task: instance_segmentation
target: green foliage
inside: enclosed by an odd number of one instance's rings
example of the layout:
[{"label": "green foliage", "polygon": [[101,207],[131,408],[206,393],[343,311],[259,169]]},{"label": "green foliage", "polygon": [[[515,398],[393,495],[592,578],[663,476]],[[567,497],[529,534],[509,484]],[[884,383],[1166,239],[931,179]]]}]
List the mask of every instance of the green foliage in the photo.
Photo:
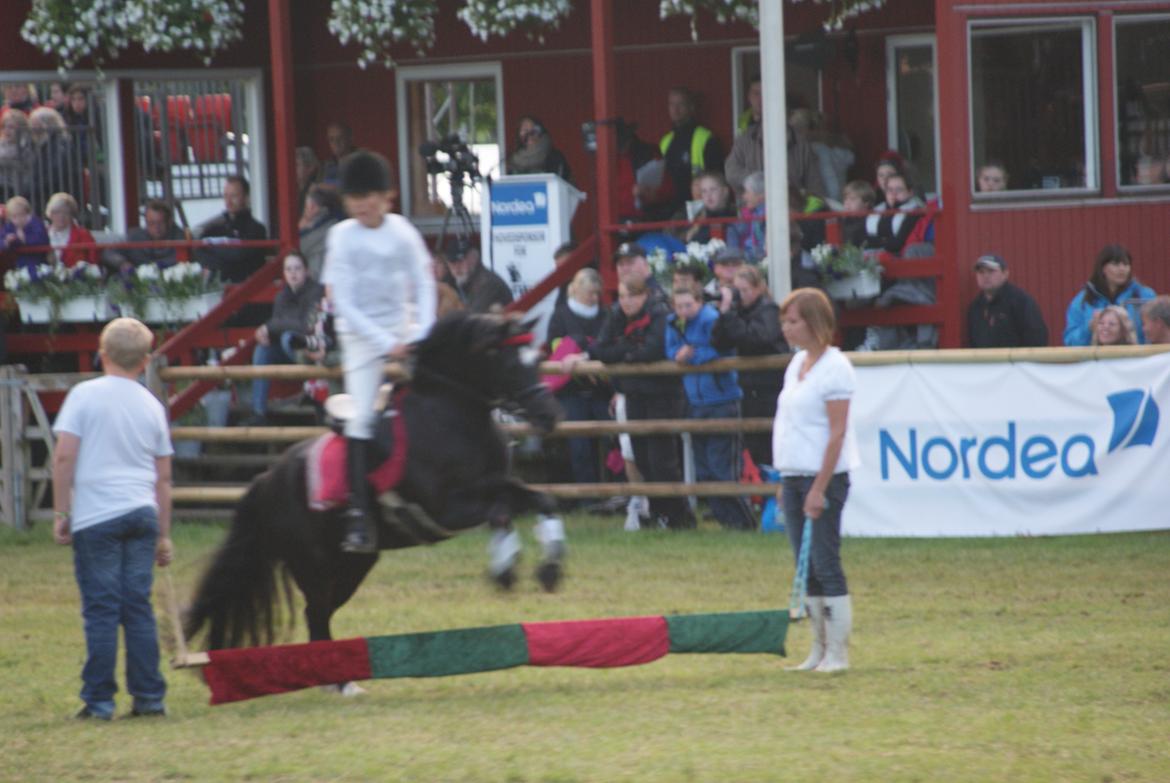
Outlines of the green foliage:
[{"label": "green foliage", "polygon": [[[810,634],[803,622],[790,628],[788,660],[766,656],[672,656],[646,666],[611,670],[525,668],[455,678],[372,681],[364,698],[346,699],[313,690],[219,707],[207,706],[207,690],[194,675],[168,670],[170,718],[158,721],[72,722],[84,650],[70,551],[52,544],[44,522],[32,534],[0,534],[0,673],[6,688],[0,723],[4,780],[523,781],[948,781],[1162,781],[1170,772],[1164,749],[1168,721],[1165,651],[1170,640],[1165,564],[1170,538],[1166,533],[985,540],[846,539],[842,552],[856,606],[851,672],[829,676],[785,672],[783,666],[804,658]],[[569,517],[570,560],[564,592],[545,596],[529,579],[504,596],[483,581],[485,532],[470,533],[436,547],[388,552],[333,623],[336,638],[531,621],[784,607],[794,562],[784,536],[727,533],[708,526],[695,533],[622,533],[620,518]],[[173,580],[185,602],[225,530],[220,525],[179,524]],[[525,567],[536,564],[529,522],[519,523],[528,545]],[[160,574],[155,598],[162,607],[167,587]],[[128,696],[119,692],[120,713],[128,710]]]},{"label": "green foliage", "polygon": [[872,251],[864,251],[860,248],[849,243],[844,243],[839,246],[835,246],[825,243],[814,248],[811,254],[821,276],[824,281],[838,280],[856,276],[864,272],[880,274],[883,269],[878,262],[879,253]]}]

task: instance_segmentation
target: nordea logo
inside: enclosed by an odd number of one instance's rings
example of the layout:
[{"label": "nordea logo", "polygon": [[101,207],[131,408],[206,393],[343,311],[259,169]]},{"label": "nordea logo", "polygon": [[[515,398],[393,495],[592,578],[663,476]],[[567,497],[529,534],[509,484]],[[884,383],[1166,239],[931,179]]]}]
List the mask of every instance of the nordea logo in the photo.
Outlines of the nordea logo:
[{"label": "nordea logo", "polygon": [[[900,468],[903,475],[914,481],[921,477],[938,480],[956,478],[969,479],[974,474],[993,480],[1024,478],[1044,479],[1058,469],[1066,476],[1074,478],[1098,474],[1095,459],[1096,444],[1087,433],[1076,433],[1062,440],[1040,433],[1022,440],[1018,434],[1018,421],[1007,421],[1006,432],[984,438],[935,436],[920,442],[918,428],[910,427],[899,437],[884,428],[879,431],[880,470],[883,482],[890,480],[891,472]],[[1108,452],[1140,445],[1152,446],[1157,430],[1160,412],[1150,392],[1134,389],[1111,394],[1106,398],[1114,413]]]},{"label": "nordea logo", "polygon": [[493,215],[504,216],[520,215],[521,216],[531,216],[536,214],[537,206],[534,201],[515,198],[509,200],[491,201],[491,208]]},{"label": "nordea logo", "polygon": [[1107,453],[1111,453],[1118,448],[1128,448],[1140,445],[1152,446],[1159,422],[1159,410],[1151,392],[1133,389],[1112,394],[1106,397],[1114,413],[1113,429]]},{"label": "nordea logo", "polygon": [[1075,434],[1059,445],[1053,438],[1042,435],[1032,436],[1020,443],[1017,434],[1017,421],[1008,421],[1006,436],[949,438],[938,436],[924,440],[920,450],[917,428],[908,428],[906,440],[900,444],[886,428],[879,432],[880,464],[882,480],[890,479],[891,458],[899,464],[907,477],[916,480],[921,472],[930,479],[945,480],[957,476],[968,480],[974,471],[985,478],[995,480],[1016,478],[1021,473],[1028,478],[1043,479],[1059,467],[1067,476],[1076,477],[1096,474],[1094,442],[1087,434]]}]

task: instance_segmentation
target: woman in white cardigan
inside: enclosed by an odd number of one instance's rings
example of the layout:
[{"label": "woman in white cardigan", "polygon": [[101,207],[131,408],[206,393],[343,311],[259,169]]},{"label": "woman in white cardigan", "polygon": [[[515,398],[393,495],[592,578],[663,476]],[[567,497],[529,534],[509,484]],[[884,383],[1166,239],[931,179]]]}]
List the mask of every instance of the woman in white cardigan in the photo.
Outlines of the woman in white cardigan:
[{"label": "woman in white cardigan", "polygon": [[832,304],[820,289],[803,288],[793,291],[780,306],[781,329],[788,344],[799,349],[788,366],[778,402],[773,432],[773,461],[784,478],[780,496],[794,553],[800,552],[805,517],[813,520],[808,577],[808,611],[813,632],[813,647],[807,659],[795,669],[833,672],[848,668],[848,642],[852,621],[851,601],[840,557],[841,514],[849,491],[849,471],[860,466],[856,437],[849,421],[849,409],[855,386],[855,371],[845,355],[830,344],[836,328]]}]

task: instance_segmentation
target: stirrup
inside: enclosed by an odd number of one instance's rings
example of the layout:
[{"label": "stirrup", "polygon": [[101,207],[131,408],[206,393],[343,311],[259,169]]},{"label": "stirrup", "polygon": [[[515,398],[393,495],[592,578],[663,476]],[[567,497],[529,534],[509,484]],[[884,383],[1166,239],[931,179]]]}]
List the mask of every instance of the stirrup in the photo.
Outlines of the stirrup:
[{"label": "stirrup", "polygon": [[376,527],[368,513],[359,509],[351,509],[344,514],[346,528],[340,547],[343,552],[366,554],[378,552]]}]

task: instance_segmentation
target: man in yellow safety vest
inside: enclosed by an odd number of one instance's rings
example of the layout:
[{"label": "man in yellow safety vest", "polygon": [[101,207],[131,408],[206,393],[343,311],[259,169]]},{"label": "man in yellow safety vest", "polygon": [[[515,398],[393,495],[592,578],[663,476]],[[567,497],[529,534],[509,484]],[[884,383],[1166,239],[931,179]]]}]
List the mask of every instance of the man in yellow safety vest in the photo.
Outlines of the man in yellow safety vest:
[{"label": "man in yellow safety vest", "polygon": [[710,130],[697,124],[694,117],[695,101],[693,93],[685,87],[675,87],[668,92],[668,112],[673,128],[660,139],[659,148],[664,159],[665,171],[672,184],[669,215],[680,209],[691,198],[691,179],[706,170],[722,171],[724,156],[719,141]]}]

